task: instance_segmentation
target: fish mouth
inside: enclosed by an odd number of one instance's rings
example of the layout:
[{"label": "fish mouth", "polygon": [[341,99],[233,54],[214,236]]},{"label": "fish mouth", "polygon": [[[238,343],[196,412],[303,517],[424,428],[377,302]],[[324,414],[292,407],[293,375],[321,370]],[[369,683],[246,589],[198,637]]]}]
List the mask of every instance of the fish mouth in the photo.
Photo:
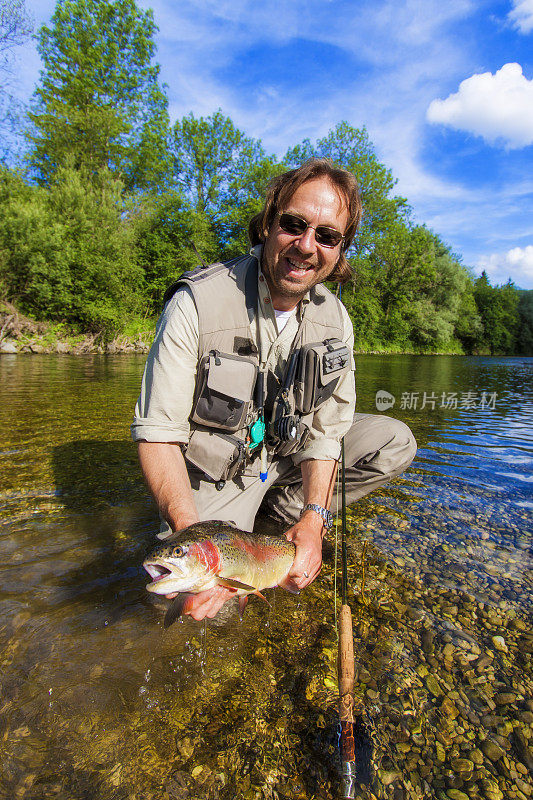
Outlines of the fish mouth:
[{"label": "fish mouth", "polygon": [[177,574],[169,567],[159,562],[151,561],[144,561],[143,566],[152,579],[145,588],[149,591],[160,594],[165,594],[174,591],[180,591],[176,584],[183,576]]},{"label": "fish mouth", "polygon": [[165,566],[161,564],[152,562],[145,562],[143,565],[145,569],[153,580],[152,582],[155,583],[160,580],[171,575],[172,574],[172,570]]}]

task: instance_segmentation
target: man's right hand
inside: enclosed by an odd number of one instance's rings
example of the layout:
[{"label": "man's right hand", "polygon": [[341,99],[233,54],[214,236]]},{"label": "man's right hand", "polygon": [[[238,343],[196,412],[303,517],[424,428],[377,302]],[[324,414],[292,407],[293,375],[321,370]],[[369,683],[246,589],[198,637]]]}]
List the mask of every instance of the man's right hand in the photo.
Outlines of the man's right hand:
[{"label": "man's right hand", "polygon": [[[190,616],[197,621],[207,618],[214,618],[223,606],[225,602],[236,596],[236,592],[221,586],[218,586],[198,593],[189,595],[187,602],[182,613]],[[174,593],[166,595],[167,599],[173,599],[179,593]]]}]

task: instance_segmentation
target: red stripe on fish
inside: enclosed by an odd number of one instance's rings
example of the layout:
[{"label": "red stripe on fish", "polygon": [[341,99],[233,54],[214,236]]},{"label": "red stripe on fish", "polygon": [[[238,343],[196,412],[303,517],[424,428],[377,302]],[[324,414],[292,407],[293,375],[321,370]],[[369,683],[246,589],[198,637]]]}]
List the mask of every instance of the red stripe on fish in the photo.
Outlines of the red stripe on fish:
[{"label": "red stripe on fish", "polygon": [[212,572],[217,573],[220,567],[220,552],[217,546],[213,544],[210,540],[203,540],[199,546],[203,553],[203,562]]},{"label": "red stripe on fish", "polygon": [[279,549],[277,545],[272,547],[263,544],[259,546],[257,543],[240,537],[235,537],[233,544],[236,547],[244,551],[253,557],[257,562],[267,562],[279,555]]}]

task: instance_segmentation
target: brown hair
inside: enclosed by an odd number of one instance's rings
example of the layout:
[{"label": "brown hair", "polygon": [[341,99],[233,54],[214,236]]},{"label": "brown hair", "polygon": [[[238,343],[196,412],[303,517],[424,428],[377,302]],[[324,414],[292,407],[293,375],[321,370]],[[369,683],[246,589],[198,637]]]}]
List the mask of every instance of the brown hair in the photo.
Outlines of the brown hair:
[{"label": "brown hair", "polygon": [[325,177],[343,193],[348,209],[349,219],[342,244],[340,257],[329,279],[343,284],[352,277],[352,269],[344,254],[352,242],[362,217],[362,206],[358,184],[353,174],[343,169],[335,167],[331,159],[321,158],[310,158],[299,167],[279,175],[270,182],[262,211],[251,219],[248,231],[252,246],[259,244],[264,242],[279,210],[285,207],[299,187],[306,182],[318,178]]}]

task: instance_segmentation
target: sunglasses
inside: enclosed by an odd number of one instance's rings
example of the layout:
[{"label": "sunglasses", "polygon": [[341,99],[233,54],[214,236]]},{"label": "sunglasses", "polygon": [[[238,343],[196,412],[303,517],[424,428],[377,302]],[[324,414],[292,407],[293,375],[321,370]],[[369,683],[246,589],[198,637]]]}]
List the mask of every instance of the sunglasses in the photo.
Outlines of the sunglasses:
[{"label": "sunglasses", "polygon": [[301,236],[308,228],[312,228],[315,232],[315,240],[319,245],[330,248],[337,246],[345,238],[339,231],[331,227],[320,225],[316,227],[311,225],[304,219],[292,213],[284,212],[279,217],[279,225],[282,230],[287,233],[294,236]]}]

